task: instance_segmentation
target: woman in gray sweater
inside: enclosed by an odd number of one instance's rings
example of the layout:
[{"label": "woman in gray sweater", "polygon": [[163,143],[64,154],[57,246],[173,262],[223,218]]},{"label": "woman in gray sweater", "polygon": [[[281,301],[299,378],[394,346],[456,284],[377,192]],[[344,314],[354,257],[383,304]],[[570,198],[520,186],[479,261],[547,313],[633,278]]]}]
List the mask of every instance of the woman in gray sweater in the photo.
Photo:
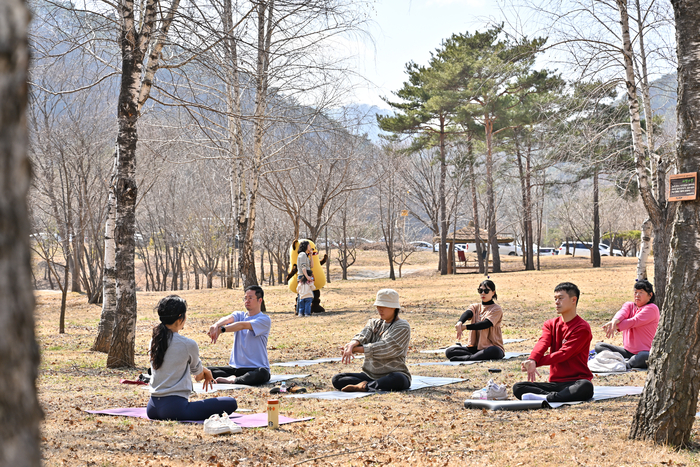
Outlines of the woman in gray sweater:
[{"label": "woman in gray sweater", "polygon": [[335,375],[332,379],[332,386],[345,392],[390,391],[407,390],[411,384],[411,376],[405,362],[410,339],[410,326],[407,321],[397,318],[400,310],[399,296],[397,292],[391,289],[381,289],[377,294],[375,305],[380,318],[370,319],[364,329],[342,348],[342,361],[347,364],[352,361],[354,353],[364,353],[365,357],[361,373],[342,373]]},{"label": "woman in gray sweater", "polygon": [[185,327],[187,303],[180,297],[173,294],[160,300],[157,306],[160,323],[154,327],[150,348],[151,374],[151,396],[147,406],[147,414],[150,419],[163,420],[205,420],[214,414],[231,413],[237,409],[237,401],[231,397],[219,397],[199,401],[189,402],[189,397],[193,389],[192,374],[197,382],[202,381],[204,389],[212,388],[213,378],[211,372],[203,366],[199,356],[199,350],[196,342],[178,334]]}]

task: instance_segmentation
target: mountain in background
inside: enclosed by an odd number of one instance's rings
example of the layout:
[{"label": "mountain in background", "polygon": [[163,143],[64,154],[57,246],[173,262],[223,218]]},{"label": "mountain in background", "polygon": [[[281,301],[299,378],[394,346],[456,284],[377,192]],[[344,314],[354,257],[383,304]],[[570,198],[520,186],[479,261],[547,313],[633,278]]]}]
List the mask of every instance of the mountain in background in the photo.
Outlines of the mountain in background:
[{"label": "mountain in background", "polygon": [[366,134],[368,139],[377,144],[382,140],[379,136],[381,131],[378,127],[376,117],[377,115],[384,116],[393,115],[392,111],[387,109],[381,108],[375,105],[361,104],[351,104],[342,108],[340,112],[343,114],[345,121],[354,122],[357,134]]},{"label": "mountain in background", "polygon": [[[381,142],[380,133],[376,119],[377,115],[383,116],[394,115],[391,110],[374,105],[362,104],[350,104],[333,113],[334,119],[342,116],[344,121],[353,123],[356,129],[357,134],[364,134],[375,144]],[[677,75],[673,73],[664,75],[650,83],[651,106],[654,113],[663,117],[666,126],[670,129],[675,128],[676,124],[677,84]]]},{"label": "mountain in background", "polygon": [[666,126],[670,128],[676,128],[677,85],[677,75],[674,73],[665,75],[650,83],[650,94],[652,110],[655,114],[663,116]]}]

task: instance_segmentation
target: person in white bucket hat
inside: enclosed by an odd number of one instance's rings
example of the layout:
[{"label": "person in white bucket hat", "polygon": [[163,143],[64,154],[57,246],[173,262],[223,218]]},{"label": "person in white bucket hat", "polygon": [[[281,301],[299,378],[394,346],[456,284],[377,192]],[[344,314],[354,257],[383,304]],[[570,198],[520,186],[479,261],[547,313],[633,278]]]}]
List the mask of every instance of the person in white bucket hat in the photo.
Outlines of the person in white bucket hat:
[{"label": "person in white bucket hat", "polygon": [[335,388],[347,392],[388,391],[396,391],[409,389],[411,382],[411,376],[405,362],[410,340],[410,326],[407,321],[398,317],[400,308],[399,293],[392,289],[383,289],[378,291],[375,303],[379,317],[370,319],[363,330],[352,338],[342,349],[342,362],[348,365],[353,359],[355,353],[364,353],[365,357],[361,373],[342,373],[335,375],[332,379],[332,383]]}]

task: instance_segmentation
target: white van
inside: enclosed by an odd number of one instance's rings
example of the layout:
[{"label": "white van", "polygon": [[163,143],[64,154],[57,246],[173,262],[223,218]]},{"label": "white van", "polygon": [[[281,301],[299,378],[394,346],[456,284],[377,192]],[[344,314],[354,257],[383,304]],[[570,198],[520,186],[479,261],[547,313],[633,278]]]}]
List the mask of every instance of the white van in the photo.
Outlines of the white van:
[{"label": "white van", "polygon": [[[592,242],[568,242],[569,248],[569,255],[585,257],[590,257],[591,255]],[[600,256],[610,256],[611,252],[608,246],[603,244],[598,244]],[[566,255],[567,242],[562,242],[558,250],[558,255]],[[613,256],[622,256],[622,251],[613,248],[612,253]]]},{"label": "white van", "polygon": [[[522,249],[520,245],[515,245],[514,241],[509,243],[499,243],[499,255],[502,256],[506,255],[513,256],[522,256]],[[457,247],[463,251],[470,253],[476,253],[477,251],[475,243],[468,243],[464,244],[456,244],[456,250],[458,249]],[[482,245],[482,251],[487,248],[487,244],[484,242]]]}]

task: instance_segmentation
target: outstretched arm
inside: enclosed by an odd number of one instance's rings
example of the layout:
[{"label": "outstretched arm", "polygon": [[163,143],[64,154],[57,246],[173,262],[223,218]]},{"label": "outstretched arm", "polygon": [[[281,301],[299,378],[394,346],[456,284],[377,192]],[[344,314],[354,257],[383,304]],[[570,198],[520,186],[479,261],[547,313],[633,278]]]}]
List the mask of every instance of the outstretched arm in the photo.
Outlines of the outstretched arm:
[{"label": "outstretched arm", "polygon": [[488,328],[493,326],[493,324],[490,320],[486,319],[484,319],[484,320],[474,324],[470,324],[466,326],[467,331],[468,330],[479,330],[488,329]]},{"label": "outstretched arm", "polygon": [[297,275],[298,271],[297,266],[298,265],[294,264],[290,272],[287,276],[285,282],[286,283],[288,283],[290,279],[296,275]]},{"label": "outstretched arm", "polygon": [[218,321],[211,325],[207,333],[211,340],[211,344],[216,343],[217,339],[221,332],[221,327],[229,324],[235,322],[235,319],[231,316],[227,316],[218,320]]},{"label": "outstretched arm", "polygon": [[349,342],[343,347],[341,348],[342,352],[342,357],[341,359],[343,363],[347,364],[351,362],[353,358],[353,353],[363,353],[364,349],[357,340],[354,339]]},{"label": "outstretched arm", "polygon": [[248,321],[237,321],[233,316],[229,316],[220,319],[210,327],[208,334],[211,339],[211,343],[215,343],[222,332],[222,328],[225,328],[226,332],[236,332],[244,329],[253,330],[251,323]]},{"label": "outstretched arm", "polygon": [[617,330],[624,331],[635,327],[642,326],[659,319],[659,312],[658,308],[655,304],[651,303],[642,307],[636,315],[629,317],[620,317],[620,312],[613,318],[618,320]]},{"label": "outstretched arm", "polygon": [[474,315],[472,310],[469,307],[460,317],[455,327],[457,333],[456,338],[458,341],[461,339],[463,331],[468,327],[463,324],[472,319]]}]

